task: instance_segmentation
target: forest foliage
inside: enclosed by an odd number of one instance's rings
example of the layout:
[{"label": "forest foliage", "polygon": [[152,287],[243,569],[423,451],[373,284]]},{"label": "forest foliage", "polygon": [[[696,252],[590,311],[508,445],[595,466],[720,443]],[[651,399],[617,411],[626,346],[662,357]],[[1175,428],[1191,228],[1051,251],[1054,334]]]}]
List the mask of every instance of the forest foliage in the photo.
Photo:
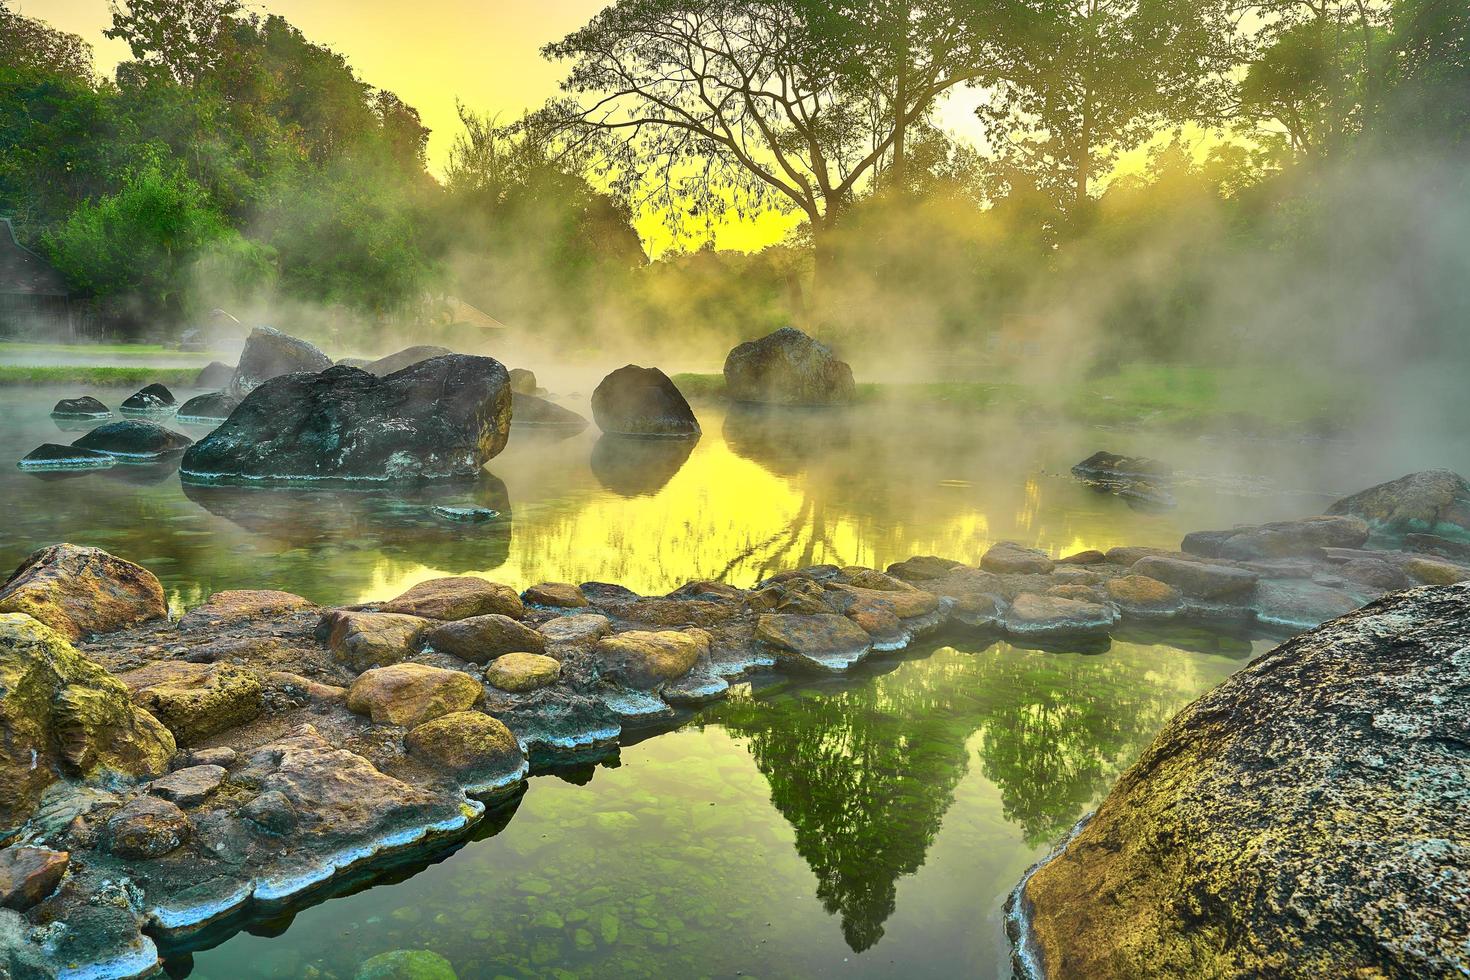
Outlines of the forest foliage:
[{"label": "forest foliage", "polygon": [[[1465,235],[1453,229],[1466,200],[1470,117],[1470,9],[1455,0],[848,0],[619,0],[544,53],[567,68],[563,95],[521,120],[500,121],[461,107],[461,130],[440,176],[426,166],[427,132],[413,106],[360,78],[344,56],[236,0],[121,0],[108,33],[132,51],[110,79],[96,75],[87,43],[0,5],[0,209],[122,336],[176,332],[210,309],[265,310],[303,332],[388,329],[433,321],[450,295],[553,341],[594,348],[609,338],[738,339],[793,321],[834,337],[984,351],[1034,333],[1105,358],[1143,347],[1154,357],[1199,357],[1241,338],[1215,326],[1263,316],[1303,318],[1310,303],[1327,331],[1393,307],[1410,342],[1434,347],[1443,324],[1464,314]],[[793,236],[752,255],[712,249],[718,223],[773,208],[800,217]],[[1417,269],[1412,310],[1399,295],[1323,295],[1368,269],[1393,269],[1405,247],[1431,258]],[[956,142],[938,123],[950,97],[971,103],[986,136],[979,146]],[[650,262],[635,219],[656,213],[676,244]],[[1232,296],[1248,278],[1253,307]]]}]

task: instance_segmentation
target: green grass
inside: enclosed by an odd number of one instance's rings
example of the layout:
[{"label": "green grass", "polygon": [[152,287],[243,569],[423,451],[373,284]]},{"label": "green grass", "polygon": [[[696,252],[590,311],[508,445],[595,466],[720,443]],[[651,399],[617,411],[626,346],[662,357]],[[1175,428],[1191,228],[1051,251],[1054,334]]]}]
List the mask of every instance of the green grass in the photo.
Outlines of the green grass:
[{"label": "green grass", "polygon": [[58,354],[102,360],[124,360],[133,358],[172,359],[202,363],[212,359],[218,359],[213,352],[182,351],[157,344],[61,344],[0,341],[0,361],[42,355],[54,355]]},{"label": "green grass", "polygon": [[[860,383],[856,388],[858,401],[951,407],[963,411],[1011,414],[1026,418],[1058,418],[1089,425],[1154,427],[1188,431],[1224,427],[1262,433],[1342,431],[1356,422],[1356,406],[1350,394],[1359,389],[1355,378],[1316,378],[1262,366],[1234,367],[1135,363],[1123,367],[1108,375],[1029,384],[1011,375],[989,381],[913,383]],[[679,374],[673,380],[687,397],[697,399],[723,398],[726,391],[721,374]]]},{"label": "green grass", "polygon": [[92,386],[140,386],[156,382],[167,385],[188,386],[199,373],[199,367],[171,368],[123,366],[58,365],[31,366],[18,365],[0,365],[0,385],[35,385],[68,384]]}]

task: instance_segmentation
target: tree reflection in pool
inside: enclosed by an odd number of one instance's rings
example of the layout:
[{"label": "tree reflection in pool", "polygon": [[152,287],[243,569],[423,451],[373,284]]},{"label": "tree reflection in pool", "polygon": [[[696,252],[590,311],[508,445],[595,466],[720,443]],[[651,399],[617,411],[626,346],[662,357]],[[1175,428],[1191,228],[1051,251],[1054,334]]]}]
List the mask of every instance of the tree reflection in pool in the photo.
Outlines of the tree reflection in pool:
[{"label": "tree reflection in pool", "polygon": [[999,904],[1027,866],[1094,803],[1172,713],[1270,644],[1171,630],[1116,642],[1102,656],[1025,649],[1002,643],[921,649],[843,681],[781,681],[755,687],[696,715],[680,729],[629,745],[603,764],[534,777],[526,794],[457,852],[387,887],[366,889],[275,920],[208,950],[173,956],[171,972],[199,977],[352,976],[358,964],[379,951],[430,948],[447,957],[461,976],[771,976],[984,975],[1006,969]]}]

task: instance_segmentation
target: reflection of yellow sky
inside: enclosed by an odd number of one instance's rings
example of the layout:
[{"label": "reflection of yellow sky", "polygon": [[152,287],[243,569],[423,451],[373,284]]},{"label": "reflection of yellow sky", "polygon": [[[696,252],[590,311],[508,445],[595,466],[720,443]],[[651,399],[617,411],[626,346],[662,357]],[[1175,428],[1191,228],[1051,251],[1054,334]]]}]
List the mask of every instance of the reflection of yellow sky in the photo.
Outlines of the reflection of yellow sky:
[{"label": "reflection of yellow sky", "polygon": [[[717,426],[707,425],[706,434],[679,472],[657,493],[628,498],[594,487],[526,505],[513,499],[509,557],[504,564],[478,574],[520,589],[542,581],[603,581],[623,585],[644,594],[663,594],[692,579],[719,578],[744,588],[777,571],[814,563],[855,564],[880,568],[914,555],[933,554],[975,563],[996,540],[1013,539],[1044,549],[1055,557],[1128,543],[1166,543],[1140,534],[1130,515],[1120,515],[1116,507],[1080,512],[1069,499],[1047,494],[1048,483],[1032,478],[1007,491],[1006,481],[970,488],[961,496],[938,483],[905,490],[884,501],[847,493],[852,489],[839,463],[834,470],[817,465],[786,478],[732,452],[716,433]],[[358,602],[388,598],[421,581],[452,573],[426,564],[379,558]],[[1015,519],[997,524],[986,510],[1000,506]],[[1014,512],[1004,503],[1008,493],[1024,501]]]}]

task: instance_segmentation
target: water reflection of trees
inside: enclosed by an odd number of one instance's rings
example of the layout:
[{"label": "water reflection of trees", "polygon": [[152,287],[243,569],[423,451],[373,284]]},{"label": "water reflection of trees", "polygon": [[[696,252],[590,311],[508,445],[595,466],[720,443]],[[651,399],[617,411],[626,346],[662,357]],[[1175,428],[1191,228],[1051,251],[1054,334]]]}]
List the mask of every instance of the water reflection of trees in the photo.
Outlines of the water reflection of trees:
[{"label": "water reflection of trees", "polygon": [[905,663],[887,676],[837,686],[755,695],[716,706],[707,717],[745,739],[756,764],[771,786],[771,801],[795,831],[797,849],[817,877],[817,895],[829,912],[839,916],[847,944],[858,952],[877,944],[896,905],[897,879],[915,873],[921,866],[976,752],[984,775],[998,790],[1003,814],[1032,846],[1056,838],[1081,816],[1173,712],[1219,677],[1199,671],[1189,656],[1163,648],[1122,646],[1103,658],[1020,650],[1001,644],[972,655],[948,651]]}]

